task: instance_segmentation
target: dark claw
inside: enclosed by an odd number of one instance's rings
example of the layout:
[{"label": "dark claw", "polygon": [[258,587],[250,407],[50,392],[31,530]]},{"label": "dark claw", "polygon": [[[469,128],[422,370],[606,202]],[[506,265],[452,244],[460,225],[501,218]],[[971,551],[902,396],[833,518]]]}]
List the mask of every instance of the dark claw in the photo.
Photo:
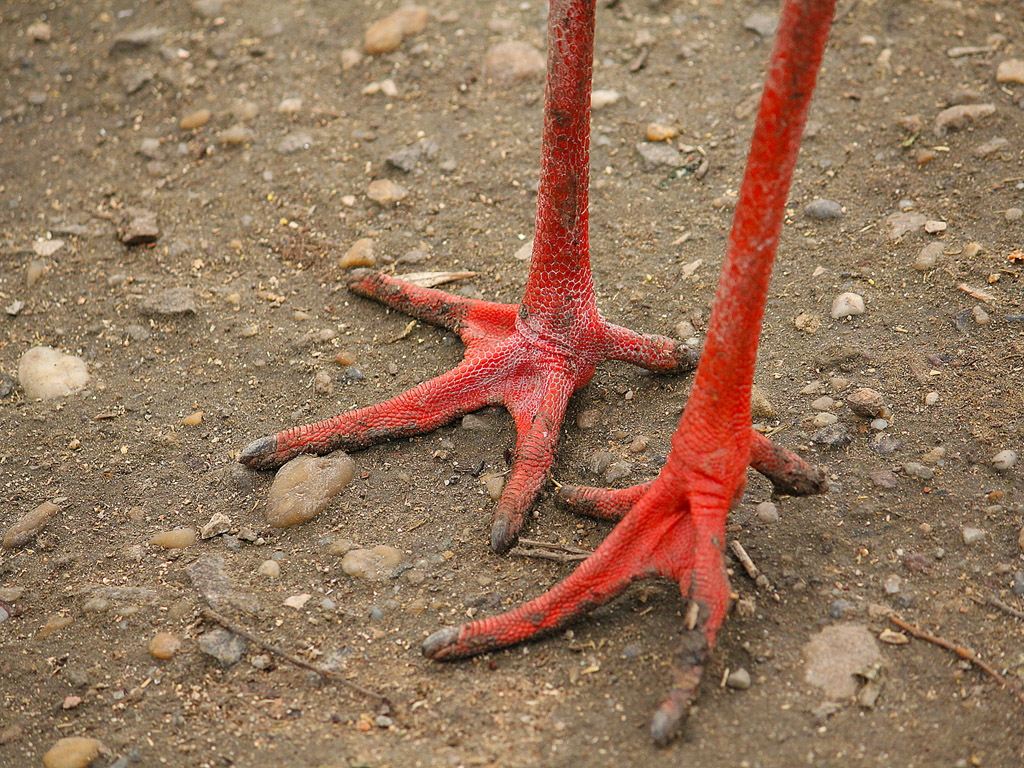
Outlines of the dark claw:
[{"label": "dark claw", "polygon": [[281,462],[274,457],[278,451],[276,436],[267,436],[251,442],[241,453],[238,458],[239,462],[252,469],[266,469],[278,466]]},{"label": "dark claw", "polygon": [[437,659],[440,654],[446,649],[456,643],[460,634],[460,627],[448,627],[437,631],[431,635],[423,642],[422,649],[423,655],[431,659]]},{"label": "dark claw", "polygon": [[499,554],[503,554],[510,550],[518,542],[518,533],[512,530],[512,524],[508,517],[501,515],[495,515],[492,525],[491,538],[491,545],[493,550]]}]

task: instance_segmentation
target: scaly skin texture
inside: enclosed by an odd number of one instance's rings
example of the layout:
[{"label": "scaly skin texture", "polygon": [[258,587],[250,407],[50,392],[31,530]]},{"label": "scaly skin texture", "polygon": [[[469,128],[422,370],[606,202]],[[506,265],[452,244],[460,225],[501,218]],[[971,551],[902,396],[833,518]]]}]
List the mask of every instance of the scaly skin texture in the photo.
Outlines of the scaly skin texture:
[{"label": "scaly skin texture", "polygon": [[674,660],[670,692],[652,720],[652,735],[659,744],[666,744],[677,730],[696,694],[706,660],[727,610],[729,590],[724,567],[725,523],[730,505],[744,493],[746,468],[753,461],[795,488],[816,482],[799,459],[777,449],[750,428],[750,395],[769,280],[800,139],[834,9],[834,0],[785,0],[780,21],[705,346],[691,394],[663,470],[650,486],[621,490],[594,495],[598,515],[615,518],[626,504],[635,503],[597,550],[564,581],[545,594],[508,613],[437,632],[424,642],[424,654],[435,659],[453,659],[504,647],[553,630],[621,593],[632,581],[656,575],[674,580],[689,603],[681,646]]},{"label": "scaly skin texture", "polygon": [[[524,516],[536,499],[554,459],[554,452],[569,397],[589,382],[598,363],[606,359],[626,361],[659,373],[678,373],[694,369],[697,353],[667,337],[642,334],[606,322],[597,311],[589,262],[588,207],[590,91],[593,52],[594,6],[593,2],[554,2],[549,18],[548,84],[546,89],[541,172],[534,249],[524,299],[518,306],[465,299],[439,290],[424,288],[375,272],[361,270],[350,276],[349,289],[427,322],[458,332],[467,349],[459,367],[383,403],[351,411],[318,423],[296,427],[252,442],[240,453],[239,461],[254,469],[276,468],[300,453],[324,454],[337,449],[354,450],[392,439],[427,433],[465,414],[488,405],[503,404],[516,420],[517,442],[513,465],[493,515],[491,546],[501,553],[515,544]],[[803,485],[820,486],[822,480],[809,468]],[[779,447],[779,455],[801,460]]]}]

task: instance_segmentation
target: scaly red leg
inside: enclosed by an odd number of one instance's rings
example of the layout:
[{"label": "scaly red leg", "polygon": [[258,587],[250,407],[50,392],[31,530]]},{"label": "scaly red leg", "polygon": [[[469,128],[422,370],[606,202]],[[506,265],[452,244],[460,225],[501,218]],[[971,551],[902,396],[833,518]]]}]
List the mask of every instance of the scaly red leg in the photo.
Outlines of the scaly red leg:
[{"label": "scaly red leg", "polygon": [[504,404],[515,417],[518,433],[515,463],[494,515],[491,546],[502,552],[514,545],[526,511],[531,507],[550,469],[568,397],[589,382],[598,363],[604,359],[624,360],[660,373],[677,373],[693,369],[697,355],[684,345],[665,337],[641,334],[607,323],[597,311],[589,262],[588,209],[590,89],[593,49],[594,2],[555,0],[550,11],[548,84],[545,99],[541,178],[534,249],[524,300],[517,306],[469,300],[365,270],[352,275],[349,289],[427,322],[457,331],[466,345],[465,359],[457,368],[389,401],[257,440],[241,451],[240,462],[257,469],[275,468],[299,453],[325,453],[339,448],[356,449],[398,437],[421,434],[487,404]]},{"label": "scaly red leg", "polygon": [[[750,466],[768,479],[772,484],[774,493],[778,495],[807,496],[825,492],[829,488],[824,472],[821,468],[813,467],[796,454],[776,444],[752,429],[752,438]],[[651,487],[653,480],[648,482],[620,489],[579,486],[564,484],[558,488],[556,498],[574,512],[601,519],[620,520],[640,497]]]},{"label": "scaly red leg", "polygon": [[747,466],[753,461],[796,489],[811,479],[792,455],[763,440],[750,428],[750,397],[759,336],[771,270],[800,139],[834,9],[834,0],[785,0],[783,8],[708,333],[692,392],[672,441],[672,449],[660,474],[597,550],[561,584],[516,611],[435,633],[423,643],[424,654],[434,659],[449,659],[503,647],[554,629],[620,593],[632,581],[657,574],[675,580],[689,601],[683,644],[675,659],[671,691],[652,721],[652,736],[662,745],[675,733],[696,693],[707,658],[727,610],[729,590],[724,568],[725,522],[730,505],[743,493]]}]

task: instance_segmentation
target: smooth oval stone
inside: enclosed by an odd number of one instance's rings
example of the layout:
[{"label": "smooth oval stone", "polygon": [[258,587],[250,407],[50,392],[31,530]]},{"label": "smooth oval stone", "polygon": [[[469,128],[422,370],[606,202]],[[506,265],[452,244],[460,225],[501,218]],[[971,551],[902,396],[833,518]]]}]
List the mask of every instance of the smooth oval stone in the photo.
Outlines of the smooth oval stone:
[{"label": "smooth oval stone", "polygon": [[99,755],[102,745],[98,740],[84,737],[67,737],[59,740],[43,755],[43,763],[46,768],[85,768],[93,762]]},{"label": "smooth oval stone", "polygon": [[149,544],[169,549],[176,549],[188,547],[194,543],[196,539],[196,533],[194,528],[182,528],[159,532],[150,538]]},{"label": "smooth oval stone", "polygon": [[283,528],[309,521],[322,511],[330,502],[354,477],[355,465],[351,458],[343,452],[336,452],[327,456],[319,457],[302,455],[285,464],[278,472],[269,492],[267,516],[268,522],[272,527]]}]

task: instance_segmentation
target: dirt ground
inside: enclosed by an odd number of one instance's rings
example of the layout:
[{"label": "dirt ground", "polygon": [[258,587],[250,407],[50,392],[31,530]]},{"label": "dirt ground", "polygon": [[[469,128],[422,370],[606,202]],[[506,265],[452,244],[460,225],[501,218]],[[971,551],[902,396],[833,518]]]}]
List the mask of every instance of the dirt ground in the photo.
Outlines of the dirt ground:
[{"label": "dirt ground", "polygon": [[[446,666],[423,660],[418,645],[435,629],[516,605],[569,573],[565,563],[496,555],[487,547],[491,502],[470,468],[501,473],[514,434],[510,417],[495,409],[471,430],[459,425],[356,453],[357,479],[314,522],[281,531],[267,527],[263,510],[271,476],[241,470],[234,457],[252,438],[392,396],[458,362],[462,345],[449,333],[409,321],[347,292],[338,259],[357,238],[373,237],[382,269],[478,272],[457,291],[514,303],[522,293],[528,263],[512,257],[533,229],[543,83],[491,88],[480,76],[485,51],[508,38],[543,47],[546,7],[539,1],[435,3],[425,29],[395,50],[346,68],[367,27],[396,8],[392,2],[111,3],[22,0],[0,8],[0,306],[0,525],[5,529],[46,499],[65,499],[45,530],[26,546],[0,551],[0,595],[24,612],[0,624],[0,766],[35,766],[60,737],[93,736],[107,748],[94,765],[249,766],[1019,766],[1024,705],[951,652],[927,643],[879,644],[888,671],[874,707],[834,702],[806,680],[801,648],[825,625],[892,629],[886,610],[976,651],[1018,685],[1024,678],[1024,624],[985,598],[1024,608],[1011,586],[1024,568],[1018,538],[1024,518],[1023,468],[995,469],[996,452],[1024,449],[1023,222],[1024,86],[995,80],[999,63],[1024,56],[1024,14],[1017,0],[841,1],[793,188],[766,316],[757,381],[778,414],[760,421],[776,440],[829,469],[833,489],[824,497],[779,500],[777,523],[754,514],[771,490],[755,475],[730,527],[774,586],[760,591],[734,562],[733,587],[744,606],[729,617],[683,739],[660,751],[647,736],[681,626],[679,592],[669,584],[645,583],[572,630],[523,648]],[[610,321],[670,335],[685,319],[700,333],[709,312],[769,43],[743,22],[768,6],[718,0],[600,2],[594,88],[618,91],[620,100],[593,113],[592,255],[600,309]],[[557,479],[597,485],[589,468],[598,450],[632,466],[622,485],[652,477],[663,459],[691,380],[647,376],[623,364],[605,364],[571,407],[558,452]],[[224,668],[197,647],[197,637],[211,628],[187,568],[219,554],[236,588],[257,610],[232,617],[269,642],[388,696],[391,711],[249,645],[242,661]],[[41,344],[83,357],[93,377],[85,391],[60,400],[28,401],[16,383],[20,355]],[[405,562],[382,582],[349,578],[327,546],[337,538],[402,549]],[[590,549],[609,526],[569,515],[545,495],[526,536]],[[686,166],[646,168],[636,148],[651,120],[678,127]],[[217,512],[231,518],[229,532],[171,551],[147,544],[156,532],[203,525]],[[891,413],[882,436],[841,402],[858,385],[880,391]],[[825,394],[852,439],[840,447],[815,444],[812,402]],[[132,207],[155,212],[160,235],[152,245],[124,246],[117,229]],[[939,137],[932,128],[941,110],[960,103],[992,103],[995,111]],[[194,291],[194,314],[145,314],[147,298],[181,286]],[[372,179],[393,179],[410,194],[386,208],[366,196]],[[844,290],[866,298],[865,314],[835,321],[830,304]],[[171,661],[155,660],[146,648],[158,631],[184,642]],[[816,197],[840,203],[840,219],[816,220],[802,211]],[[727,670],[745,668],[753,680],[747,691],[719,685]],[[928,243],[942,244],[936,265],[917,270],[913,262]],[[182,131],[178,121],[202,108],[212,112],[204,126]],[[385,160],[404,147],[419,147],[405,172]],[[918,227],[894,239],[891,216],[902,211]],[[222,132],[243,120],[242,144],[224,144]],[[49,256],[33,249],[37,239],[65,241]],[[159,28],[137,46],[117,36]],[[277,580],[258,572],[268,558],[281,565]],[[964,527],[985,531],[968,546]],[[283,601],[311,594],[302,609]]]}]

